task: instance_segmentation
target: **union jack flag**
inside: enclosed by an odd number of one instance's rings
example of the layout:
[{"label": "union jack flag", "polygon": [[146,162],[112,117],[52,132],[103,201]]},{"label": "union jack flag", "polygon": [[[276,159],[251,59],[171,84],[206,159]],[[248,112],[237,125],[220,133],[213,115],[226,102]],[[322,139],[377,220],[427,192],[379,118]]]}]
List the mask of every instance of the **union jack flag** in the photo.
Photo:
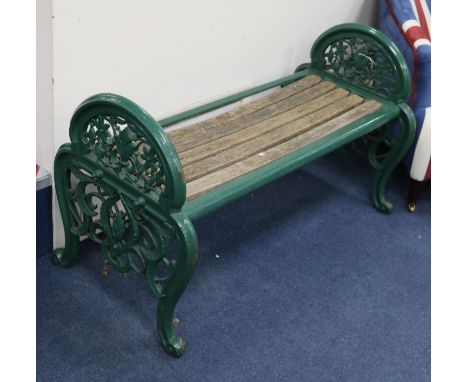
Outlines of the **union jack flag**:
[{"label": "union jack flag", "polygon": [[412,81],[412,88],[407,102],[412,108],[416,117],[417,127],[415,140],[405,159],[405,163],[410,172],[411,178],[420,181],[431,178],[431,0],[380,0],[380,10],[379,29],[393,40],[402,52],[410,69]]}]

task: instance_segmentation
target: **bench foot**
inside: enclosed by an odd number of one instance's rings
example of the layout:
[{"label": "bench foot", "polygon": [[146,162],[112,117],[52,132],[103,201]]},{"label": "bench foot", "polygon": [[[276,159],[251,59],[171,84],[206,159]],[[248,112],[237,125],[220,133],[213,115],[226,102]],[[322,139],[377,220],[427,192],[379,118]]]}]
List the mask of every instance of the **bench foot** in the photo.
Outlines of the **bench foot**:
[{"label": "bench foot", "polygon": [[371,162],[377,171],[375,177],[372,191],[374,207],[380,212],[386,214],[390,213],[393,207],[391,202],[385,199],[385,190],[389,177],[400,162],[408,150],[414,138],[415,132],[415,120],[414,115],[409,107],[404,104],[400,104],[399,129],[400,129],[398,137],[388,152],[384,155],[382,160],[378,164],[377,161]]},{"label": "bench foot", "polygon": [[177,256],[175,262],[175,267],[171,276],[165,285],[158,303],[157,314],[157,321],[158,333],[163,347],[170,355],[178,357],[184,353],[185,347],[185,341],[174,332],[174,313],[176,305],[191,278],[197,257],[197,241],[195,231],[191,223],[186,217],[179,219],[175,219],[175,225],[177,245]]},{"label": "bench foot", "polygon": [[78,255],[78,243],[71,244],[67,244],[65,248],[58,248],[54,250],[51,256],[51,259],[54,264],[59,266],[66,267],[71,266],[75,262]]}]

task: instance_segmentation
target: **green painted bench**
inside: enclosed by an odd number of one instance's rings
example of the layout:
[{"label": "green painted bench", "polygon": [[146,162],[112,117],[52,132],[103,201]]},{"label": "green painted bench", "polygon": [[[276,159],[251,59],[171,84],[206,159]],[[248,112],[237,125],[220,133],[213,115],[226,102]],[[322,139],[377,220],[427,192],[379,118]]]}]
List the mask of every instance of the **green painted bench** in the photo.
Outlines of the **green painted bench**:
[{"label": "green painted bench", "polygon": [[[65,247],[54,251],[53,260],[57,265],[68,266],[77,260],[80,237],[87,237],[101,244],[106,259],[113,269],[125,273],[134,270],[142,275],[158,298],[157,319],[158,334],[165,350],[173,355],[181,355],[185,347],[184,341],[175,334],[173,326],[174,310],[190,279],[197,259],[197,239],[192,221],[321,156],[346,145],[366,154],[376,171],[372,193],[374,206],[379,212],[388,213],[393,206],[384,198],[385,187],[391,173],[407,151],[414,137],[415,119],[405,102],[410,86],[409,71],[400,52],[390,40],[377,30],[358,24],[342,24],[323,33],[312,47],[310,63],[300,65],[294,74],[157,122],[151,116],[130,100],[114,94],[99,94],[86,99],[75,111],[70,124],[70,143],[62,145],[56,155],[54,173],[55,187],[65,231]],[[274,90],[245,105],[201,122],[170,131],[164,130],[168,126],[214,110],[270,89]],[[389,129],[397,129],[395,134],[388,134]]]}]

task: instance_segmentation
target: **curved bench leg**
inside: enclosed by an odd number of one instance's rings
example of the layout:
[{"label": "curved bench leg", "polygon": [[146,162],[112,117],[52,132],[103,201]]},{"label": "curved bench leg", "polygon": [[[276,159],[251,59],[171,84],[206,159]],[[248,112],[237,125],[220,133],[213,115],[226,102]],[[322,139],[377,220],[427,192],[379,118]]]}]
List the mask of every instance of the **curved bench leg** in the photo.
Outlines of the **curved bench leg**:
[{"label": "curved bench leg", "polygon": [[176,305],[191,278],[197,257],[197,240],[194,228],[191,223],[186,217],[182,217],[178,222],[176,218],[177,255],[175,267],[172,275],[165,286],[162,292],[163,296],[159,299],[157,311],[157,321],[158,333],[163,346],[168,353],[174,356],[178,356],[182,355],[185,349],[185,342],[181,337],[175,334],[173,326],[173,316]]},{"label": "curved bench leg", "polygon": [[65,233],[65,247],[55,249],[52,254],[52,261],[56,264],[64,267],[72,265],[76,260],[78,255],[79,241],[79,237],[71,232],[72,224],[72,218],[70,208],[68,204],[68,200],[67,193],[70,188],[70,171],[65,164],[62,163],[59,157],[55,160],[54,169],[54,174],[55,188]]},{"label": "curved bench leg", "polygon": [[405,104],[399,104],[401,110],[399,118],[400,131],[399,136],[392,148],[385,157],[381,165],[377,170],[372,190],[374,207],[380,212],[387,214],[391,212],[393,207],[391,203],[385,199],[384,193],[389,178],[393,171],[403,158],[407,152],[414,138],[416,126],[415,118],[413,113],[409,107]]}]

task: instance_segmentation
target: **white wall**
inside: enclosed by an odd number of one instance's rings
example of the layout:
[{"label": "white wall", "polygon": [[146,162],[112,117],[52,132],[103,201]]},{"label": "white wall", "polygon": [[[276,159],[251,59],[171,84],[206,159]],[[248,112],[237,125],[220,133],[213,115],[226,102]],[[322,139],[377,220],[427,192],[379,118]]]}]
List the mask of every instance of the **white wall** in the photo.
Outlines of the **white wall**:
[{"label": "white wall", "polygon": [[[130,98],[156,117],[165,116],[169,110],[230,90],[258,84],[290,74],[301,63],[309,60],[309,52],[314,39],[325,29],[342,22],[361,22],[374,25],[377,9],[377,0],[330,0],[326,1],[296,0],[282,1],[260,0],[191,0],[158,1],[154,0],[53,0],[53,61],[54,93],[53,117],[55,149],[68,140],[68,124],[74,110],[81,101],[90,95],[101,92],[114,92]],[[59,233],[57,244],[63,242]]]},{"label": "white wall", "polygon": [[54,143],[53,114],[53,102],[52,79],[53,63],[52,44],[53,40],[52,33],[52,0],[37,0],[36,15],[36,76],[36,162],[47,170],[52,171],[53,165],[53,159],[55,150]]}]

